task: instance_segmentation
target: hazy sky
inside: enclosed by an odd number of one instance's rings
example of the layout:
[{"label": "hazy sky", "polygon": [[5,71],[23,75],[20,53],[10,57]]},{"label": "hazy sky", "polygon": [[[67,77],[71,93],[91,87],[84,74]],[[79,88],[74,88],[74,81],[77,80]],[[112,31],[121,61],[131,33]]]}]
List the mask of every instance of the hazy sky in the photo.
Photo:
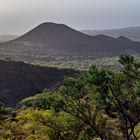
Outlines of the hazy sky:
[{"label": "hazy sky", "polygon": [[140,0],[0,0],[0,34],[22,34],[43,22],[52,22],[63,23],[68,25],[74,28],[79,30],[84,29],[95,29],[114,28],[118,28],[132,26],[140,26]]}]

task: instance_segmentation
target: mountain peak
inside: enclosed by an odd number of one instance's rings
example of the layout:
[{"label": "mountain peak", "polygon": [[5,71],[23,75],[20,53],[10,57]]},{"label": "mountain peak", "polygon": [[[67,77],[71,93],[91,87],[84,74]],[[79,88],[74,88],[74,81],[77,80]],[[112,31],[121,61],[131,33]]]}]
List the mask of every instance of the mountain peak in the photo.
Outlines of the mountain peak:
[{"label": "mountain peak", "polygon": [[64,24],[57,23],[51,22],[45,22],[43,23],[42,23],[38,26],[36,27],[42,27],[53,26],[51,27],[58,26],[62,26],[65,27],[63,26],[67,27],[69,27]]},{"label": "mountain peak", "polygon": [[[59,54],[64,51],[70,53],[72,52],[80,54],[90,53],[102,55],[103,54],[107,54],[116,55],[131,49],[136,50],[140,52],[139,43],[135,43],[132,41],[123,36],[122,36],[118,38],[114,38],[104,35],[90,36],[80,32],[64,24],[60,24],[51,22],[46,22],[39,25],[33,29],[17,39],[15,41],[21,42],[23,44],[30,46],[30,44],[33,46],[38,47],[42,46],[44,48],[43,53],[44,55],[44,49],[46,52],[50,49]],[[57,54],[55,57],[58,56]]]},{"label": "mountain peak", "polygon": [[80,32],[75,30],[68,26],[64,24],[60,24],[51,22],[44,22],[25,34],[18,38],[16,41],[23,41],[36,43],[37,42],[43,44],[47,44],[51,42],[51,43],[57,40],[57,41],[61,41],[62,39],[65,40],[69,40],[71,38],[75,39],[77,36],[84,37],[89,35],[86,35]]}]

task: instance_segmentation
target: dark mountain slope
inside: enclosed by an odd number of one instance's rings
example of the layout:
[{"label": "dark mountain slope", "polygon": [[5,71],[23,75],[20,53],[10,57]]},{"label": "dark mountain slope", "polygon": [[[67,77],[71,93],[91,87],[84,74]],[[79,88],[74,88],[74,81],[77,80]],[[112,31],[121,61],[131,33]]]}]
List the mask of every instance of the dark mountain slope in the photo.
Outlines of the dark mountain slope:
[{"label": "dark mountain slope", "polygon": [[71,28],[66,25],[62,24],[58,24],[49,22],[47,23],[45,23],[41,24],[27,33],[15,40],[18,41],[26,41],[36,43],[40,43],[47,44],[48,42],[69,41],[71,39],[77,40],[79,38],[85,39],[86,38],[91,36],[89,36],[84,34]]},{"label": "dark mountain slope", "polygon": [[45,63],[55,62],[57,63],[61,61],[63,62],[72,61],[93,60],[97,58],[104,57],[112,57],[117,56],[121,54],[140,54],[140,43],[136,42],[133,41],[122,36],[117,38],[114,38],[103,35],[92,36],[82,33],[71,28],[66,25],[62,24],[50,23],[51,22],[47,23],[44,23],[40,25],[35,28],[17,39],[10,41],[6,43],[0,43],[0,58],[12,57],[16,60],[31,62],[36,63]]},{"label": "dark mountain slope", "polygon": [[35,28],[24,35],[13,41],[24,42],[25,42],[29,44],[31,43],[33,46],[37,46],[38,45],[43,46],[47,49],[53,49],[59,51],[59,50],[63,50],[67,52],[86,53],[92,52],[94,54],[98,54],[117,55],[128,52],[130,50],[132,50],[140,53],[140,43],[134,42],[130,40],[122,38],[114,38],[102,35],[95,36],[91,36],[84,34],[69,27],[63,24],[49,23],[43,23]]},{"label": "dark mountain slope", "polygon": [[89,49],[86,46],[91,43],[92,37],[75,30],[71,28],[66,25],[62,24],[50,23],[50,22],[48,23],[44,23],[38,26],[32,30],[15,40],[13,41],[16,42],[25,42],[30,44],[30,43],[35,46],[39,45],[41,46],[45,46],[46,49],[53,49],[57,50],[74,51],[80,48],[85,50]]},{"label": "dark mountain slope", "polygon": [[78,72],[73,71],[75,70],[62,69],[64,70],[53,68],[48,68],[42,67],[26,64],[22,62],[9,62],[0,60],[0,100],[10,106],[16,105],[21,99],[34,95],[37,93],[41,92],[43,89],[48,88],[48,89],[53,87],[54,86],[59,82],[61,82],[64,78],[66,76],[75,76]]}]

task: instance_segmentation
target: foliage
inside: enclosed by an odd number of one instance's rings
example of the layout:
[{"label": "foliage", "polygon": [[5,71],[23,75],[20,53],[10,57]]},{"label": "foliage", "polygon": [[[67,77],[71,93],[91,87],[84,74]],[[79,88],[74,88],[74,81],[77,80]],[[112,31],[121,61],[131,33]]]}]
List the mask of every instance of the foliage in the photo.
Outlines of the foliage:
[{"label": "foliage", "polygon": [[12,109],[10,107],[6,107],[4,103],[0,102],[0,121],[4,119],[7,115],[12,113]]},{"label": "foliage", "polygon": [[[139,69],[140,67],[140,63],[135,60],[133,56],[125,55],[121,55],[119,61],[122,66],[120,70],[114,71],[98,68],[95,66],[91,67],[88,72],[82,73],[80,77],[76,78],[66,78],[63,82],[61,87],[57,91],[53,92],[48,92],[25,99],[18,104],[16,112],[17,112],[16,116],[11,115],[8,119],[3,120],[0,125],[0,139],[24,139],[28,140],[32,139],[51,140],[95,140],[99,139],[104,140],[136,140],[140,139],[140,73]],[[6,109],[5,108],[2,103],[0,106],[0,112]]]}]

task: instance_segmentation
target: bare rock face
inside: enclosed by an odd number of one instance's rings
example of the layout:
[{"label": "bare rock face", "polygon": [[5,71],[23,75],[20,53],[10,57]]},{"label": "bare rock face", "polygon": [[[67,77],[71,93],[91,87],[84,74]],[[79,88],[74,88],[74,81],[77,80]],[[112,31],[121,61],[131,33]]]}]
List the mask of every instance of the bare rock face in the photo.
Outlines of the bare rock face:
[{"label": "bare rock face", "polygon": [[5,104],[9,106],[13,106],[15,105],[21,100],[27,97],[34,95],[43,91],[43,89],[47,88],[48,89],[53,87],[59,82],[63,81],[64,77],[67,76],[74,76],[79,72],[77,72],[73,70],[64,69],[48,68],[42,67],[26,64],[22,62],[9,62],[0,60],[0,101],[4,102]]}]

